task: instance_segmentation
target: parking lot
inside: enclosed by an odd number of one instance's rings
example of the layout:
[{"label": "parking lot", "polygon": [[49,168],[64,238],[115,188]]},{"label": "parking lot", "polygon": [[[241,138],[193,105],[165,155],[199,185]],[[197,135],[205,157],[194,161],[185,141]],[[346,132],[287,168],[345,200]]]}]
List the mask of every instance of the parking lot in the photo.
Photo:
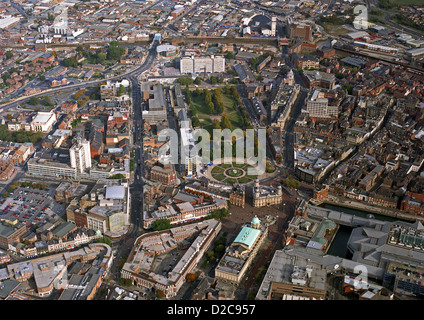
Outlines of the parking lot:
[{"label": "parking lot", "polygon": [[9,196],[9,197],[0,201],[0,218],[5,219],[12,220],[16,219],[20,222],[26,225],[29,230],[34,231],[34,226],[41,226],[45,224],[47,218],[58,218],[65,214],[65,207],[59,203],[55,202],[53,198],[55,190],[44,190],[27,187],[17,187]]}]

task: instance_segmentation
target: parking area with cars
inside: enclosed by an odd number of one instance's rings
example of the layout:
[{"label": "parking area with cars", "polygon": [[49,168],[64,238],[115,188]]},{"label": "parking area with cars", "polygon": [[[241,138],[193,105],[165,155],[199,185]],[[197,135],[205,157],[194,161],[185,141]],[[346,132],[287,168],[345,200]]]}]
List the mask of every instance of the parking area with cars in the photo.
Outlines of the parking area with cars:
[{"label": "parking area with cars", "polygon": [[14,221],[16,219],[21,223],[25,224],[28,229],[34,231],[36,227],[43,226],[48,218],[56,219],[65,214],[65,207],[61,204],[53,200],[55,190],[40,189],[28,187],[18,187],[6,198],[2,199],[0,202],[0,218]]}]

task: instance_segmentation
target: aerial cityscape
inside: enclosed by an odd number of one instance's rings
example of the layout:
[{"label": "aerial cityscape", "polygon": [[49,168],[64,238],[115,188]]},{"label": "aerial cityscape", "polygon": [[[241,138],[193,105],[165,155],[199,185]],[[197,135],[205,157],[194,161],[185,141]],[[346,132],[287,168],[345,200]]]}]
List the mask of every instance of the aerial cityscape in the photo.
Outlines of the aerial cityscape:
[{"label": "aerial cityscape", "polygon": [[[272,300],[422,300],[424,289],[424,0],[1,0],[0,13],[0,300],[157,300],[172,303],[166,313],[198,316],[206,311],[216,314],[254,314],[254,304]],[[214,302],[217,309],[201,310],[199,300]],[[246,301],[227,309],[216,306],[228,301]],[[190,309],[178,309],[178,301],[190,301]]]}]

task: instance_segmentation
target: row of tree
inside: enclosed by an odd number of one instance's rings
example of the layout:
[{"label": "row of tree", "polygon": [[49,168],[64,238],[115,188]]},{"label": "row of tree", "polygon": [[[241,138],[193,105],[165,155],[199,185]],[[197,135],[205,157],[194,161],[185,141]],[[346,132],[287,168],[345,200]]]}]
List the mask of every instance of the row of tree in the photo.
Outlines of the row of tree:
[{"label": "row of tree", "polygon": [[40,104],[40,103],[45,106],[54,106],[54,104],[51,100],[49,96],[40,97],[42,98],[36,97],[32,96],[34,97],[30,97],[28,103],[29,105],[33,105],[34,106]]},{"label": "row of tree", "polygon": [[25,131],[21,130],[15,131],[9,131],[7,125],[0,125],[0,140],[21,143],[27,142],[36,143],[40,141],[42,137],[42,133],[40,132]]},{"label": "row of tree", "polygon": [[[113,63],[121,59],[121,57],[125,54],[126,50],[121,45],[118,41],[111,41],[106,53],[101,51],[97,51],[85,50],[82,46],[78,46],[76,49],[78,53],[84,57],[89,63],[97,64],[101,64],[103,65],[107,63],[107,61],[111,61]],[[69,67],[78,68],[79,64],[76,57],[68,57],[63,60],[62,63],[65,67]]]}]

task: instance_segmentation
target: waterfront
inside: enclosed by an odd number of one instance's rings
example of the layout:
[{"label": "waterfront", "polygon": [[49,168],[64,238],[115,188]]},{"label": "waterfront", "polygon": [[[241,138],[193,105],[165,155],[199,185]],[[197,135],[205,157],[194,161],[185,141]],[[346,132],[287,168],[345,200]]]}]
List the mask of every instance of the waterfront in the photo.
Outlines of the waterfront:
[{"label": "waterfront", "polygon": [[360,210],[353,209],[345,207],[333,205],[331,204],[322,204],[321,207],[332,210],[342,212],[360,217],[365,218],[369,218],[367,217],[371,214],[374,218],[375,219],[383,221],[393,221],[398,220],[407,221],[405,220],[399,219],[392,217],[389,216],[372,213]]},{"label": "waterfront", "polygon": [[349,258],[352,256],[347,248],[347,244],[349,240],[350,235],[353,228],[348,226],[343,225],[339,225],[336,235],[327,252],[327,254],[344,258]]},{"label": "waterfront", "polygon": [[[347,244],[349,240],[350,235],[352,231],[353,227],[340,225],[336,235],[327,252],[328,254],[344,258],[351,258],[351,254],[347,248]],[[322,204],[321,207],[332,210],[342,212],[364,218],[371,216],[369,212],[338,206],[330,204]],[[397,220],[406,221],[408,220],[397,219],[393,217],[382,215],[372,213],[374,219],[385,221],[395,221]]]}]

